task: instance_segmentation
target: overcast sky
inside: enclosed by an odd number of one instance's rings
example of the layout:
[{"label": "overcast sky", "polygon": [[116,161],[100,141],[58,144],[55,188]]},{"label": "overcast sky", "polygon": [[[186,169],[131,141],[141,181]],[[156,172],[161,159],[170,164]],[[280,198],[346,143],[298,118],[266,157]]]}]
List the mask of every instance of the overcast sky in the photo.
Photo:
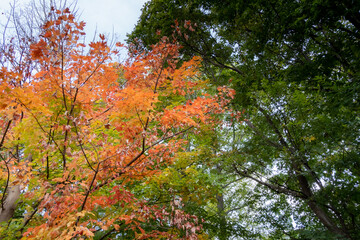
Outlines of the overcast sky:
[{"label": "overcast sky", "polygon": [[97,26],[98,33],[111,33],[113,32],[119,35],[121,42],[126,37],[126,33],[128,33],[132,31],[141,13],[141,9],[146,0],[78,0],[78,6],[81,13],[82,13],[81,18],[87,23],[86,27],[86,31],[91,37]]},{"label": "overcast sky", "polygon": [[[87,36],[92,37],[96,28],[98,33],[114,33],[118,35],[120,41],[123,43],[127,33],[131,32],[140,15],[142,6],[148,0],[78,0],[78,7],[81,14],[81,20],[86,21],[86,27],[85,29]],[[13,0],[0,0],[0,11],[1,13],[9,9],[9,4]],[[27,2],[27,0],[18,0],[19,3]],[[4,19],[1,17],[0,21]]]}]

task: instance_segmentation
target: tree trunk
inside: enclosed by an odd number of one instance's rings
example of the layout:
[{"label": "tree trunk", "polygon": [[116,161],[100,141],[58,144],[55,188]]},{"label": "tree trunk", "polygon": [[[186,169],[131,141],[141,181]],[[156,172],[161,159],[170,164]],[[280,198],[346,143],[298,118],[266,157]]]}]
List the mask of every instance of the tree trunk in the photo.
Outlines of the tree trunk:
[{"label": "tree trunk", "polygon": [[[224,198],[222,194],[216,194],[217,206],[217,211],[219,218],[220,221],[219,224],[220,229],[219,234],[218,236],[219,240],[226,240],[228,239],[227,232],[227,224],[225,208],[225,203]],[[221,175],[222,170],[220,166],[219,165],[215,168],[219,175],[220,173]]]},{"label": "tree trunk", "polygon": [[300,168],[296,162],[296,160],[292,160],[293,162],[292,167],[294,168],[297,179],[299,183],[300,188],[302,192],[307,198],[307,203],[310,208],[323,225],[330,231],[341,236],[348,238],[348,234],[343,230],[338,227],[337,226],[333,221],[326,211],[313,199],[314,196],[309,184],[308,180],[306,178],[303,174]]},{"label": "tree trunk", "polygon": [[218,195],[217,193],[216,197],[217,201],[217,208],[220,222],[219,237],[218,235],[219,240],[226,240],[228,239],[227,234],[227,223],[225,213],[226,215],[224,203],[224,199],[222,195]]},{"label": "tree trunk", "polygon": [[10,187],[7,192],[7,196],[6,197],[3,205],[1,209],[0,210],[0,222],[6,222],[10,220],[12,218],[16,208],[17,202],[20,196],[20,185],[17,185]]}]

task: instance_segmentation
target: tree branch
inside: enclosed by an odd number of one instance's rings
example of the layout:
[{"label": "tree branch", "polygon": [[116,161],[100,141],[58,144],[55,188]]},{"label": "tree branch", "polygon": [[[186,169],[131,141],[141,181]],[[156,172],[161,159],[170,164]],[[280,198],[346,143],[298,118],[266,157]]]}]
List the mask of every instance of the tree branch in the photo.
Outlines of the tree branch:
[{"label": "tree branch", "polygon": [[9,185],[10,175],[10,170],[7,163],[1,154],[0,155],[1,159],[3,160],[7,169],[7,178],[5,188],[3,192],[2,198],[1,201],[1,209],[4,210],[5,208],[4,209],[5,196]]},{"label": "tree branch", "polygon": [[9,129],[10,125],[12,121],[13,120],[9,120],[4,132],[0,143],[0,150],[2,148],[5,138]]},{"label": "tree branch", "polygon": [[305,199],[308,197],[301,192],[297,191],[287,188],[277,185],[265,182],[258,179],[254,177],[247,173],[247,171],[242,171],[237,168],[235,164],[233,164],[233,166],[236,172],[241,176],[243,176],[249,178],[253,180],[261,185],[265,186],[274,191],[278,193],[282,193],[288,195],[298,198]]}]

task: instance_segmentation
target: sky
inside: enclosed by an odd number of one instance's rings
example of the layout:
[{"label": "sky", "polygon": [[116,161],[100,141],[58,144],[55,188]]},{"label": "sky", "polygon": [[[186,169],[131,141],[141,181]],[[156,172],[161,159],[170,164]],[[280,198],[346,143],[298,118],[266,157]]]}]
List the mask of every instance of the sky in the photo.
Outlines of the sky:
[{"label": "sky", "polygon": [[119,37],[120,41],[124,42],[123,41],[126,37],[126,33],[130,33],[133,29],[141,13],[141,9],[146,0],[78,0],[78,5],[81,15],[82,20],[87,23],[85,30],[88,35],[92,36],[96,29],[98,33],[114,33],[120,36]]},{"label": "sky", "polygon": [[[111,34],[114,33],[118,36],[118,40],[124,43],[124,39],[126,38],[126,33],[130,33],[133,29],[141,13],[141,9],[143,5],[147,0],[78,0],[79,13],[81,13],[81,17],[80,19],[86,22],[85,33],[92,38],[96,29],[98,33],[107,33]],[[10,8],[8,4],[14,0],[0,0],[0,13],[2,13]],[[18,3],[24,3],[28,0],[17,0]],[[0,22],[4,19],[0,18]]]}]

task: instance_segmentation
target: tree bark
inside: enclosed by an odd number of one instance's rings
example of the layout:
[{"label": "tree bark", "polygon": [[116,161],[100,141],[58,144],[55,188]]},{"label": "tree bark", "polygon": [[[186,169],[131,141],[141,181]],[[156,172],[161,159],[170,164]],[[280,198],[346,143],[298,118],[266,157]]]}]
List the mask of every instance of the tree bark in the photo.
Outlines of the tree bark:
[{"label": "tree bark", "polygon": [[16,208],[17,202],[20,196],[20,185],[16,185],[11,187],[10,187],[7,192],[7,195],[4,202],[3,206],[0,210],[0,222],[6,222],[10,220],[12,218]]},{"label": "tree bark", "polygon": [[293,162],[292,167],[294,168],[299,185],[302,192],[307,198],[306,200],[308,205],[313,212],[324,226],[330,231],[341,236],[348,238],[348,234],[337,226],[333,221],[326,211],[313,199],[313,193],[311,189],[308,181],[301,171],[300,168],[296,162],[296,160],[292,160]]}]

